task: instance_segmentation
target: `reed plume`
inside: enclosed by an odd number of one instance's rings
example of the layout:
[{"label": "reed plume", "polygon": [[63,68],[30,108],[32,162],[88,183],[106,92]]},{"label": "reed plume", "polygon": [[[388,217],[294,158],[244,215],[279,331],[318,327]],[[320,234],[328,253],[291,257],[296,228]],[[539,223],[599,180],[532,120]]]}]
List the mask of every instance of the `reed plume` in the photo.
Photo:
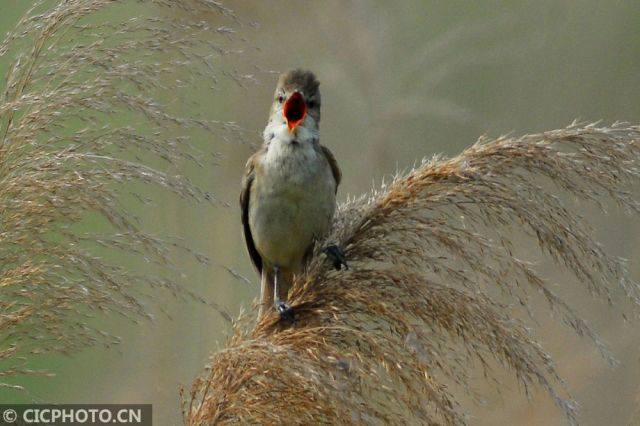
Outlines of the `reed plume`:
[{"label": "reed plume", "polygon": [[[30,357],[51,352],[68,354],[97,343],[109,345],[119,340],[97,326],[91,318],[101,313],[120,314],[137,321],[150,315],[143,303],[160,288],[185,295],[190,291],[180,286],[170,262],[175,250],[189,250],[170,238],[160,238],[144,230],[130,208],[137,198],[144,206],[154,201],[138,195],[142,187],[154,187],[196,203],[217,203],[214,197],[177,173],[188,164],[211,165],[215,147],[195,148],[186,135],[207,134],[209,141],[233,136],[236,126],[175,112],[162,98],[171,95],[173,103],[190,89],[215,86],[221,77],[241,81],[245,78],[223,68],[221,57],[234,52],[236,16],[217,2],[205,0],[139,1],[115,0],[63,0],[59,1],[37,1],[0,45],[0,57],[9,67],[0,102],[0,387],[22,388],[8,378],[23,373],[39,373],[29,368]],[[112,260],[117,255],[139,262],[158,265],[156,276],[139,273]],[[201,20],[213,16],[225,24],[215,28]],[[205,263],[206,257],[192,253]]]},{"label": "reed plume", "polygon": [[535,314],[527,311],[532,296],[541,294],[555,317],[579,335],[592,340],[609,360],[610,356],[589,326],[529,263],[519,258],[512,247],[515,234],[522,233],[576,278],[563,284],[581,284],[595,297],[611,301],[611,294],[624,291],[636,309],[640,302],[640,287],[628,277],[624,260],[610,256],[593,237],[587,223],[557,194],[567,194],[599,205],[606,196],[637,215],[640,205],[630,192],[639,175],[640,127],[618,123],[609,127],[575,124],[563,129],[519,137],[483,138],[458,156],[433,158],[362,198],[351,200],[341,206],[329,242],[344,246],[350,269],[337,272],[318,250],[305,274],[297,279],[289,298],[298,319],[292,326],[280,322],[275,313],[252,324],[248,315],[240,318],[226,347],[212,356],[211,364],[184,398],[183,412],[186,424],[466,424],[467,418],[454,390],[465,391],[474,365],[482,366],[486,377],[495,377],[491,366],[497,364],[512,372],[527,393],[538,387],[549,393],[570,424],[576,422],[576,406],[549,355],[528,326]]}]

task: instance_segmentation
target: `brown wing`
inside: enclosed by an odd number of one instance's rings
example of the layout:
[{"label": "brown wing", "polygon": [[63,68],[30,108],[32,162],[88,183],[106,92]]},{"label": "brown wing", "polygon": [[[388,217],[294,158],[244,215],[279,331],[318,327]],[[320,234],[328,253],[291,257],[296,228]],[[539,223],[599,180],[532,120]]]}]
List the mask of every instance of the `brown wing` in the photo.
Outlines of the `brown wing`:
[{"label": "brown wing", "polygon": [[335,192],[337,193],[337,189],[341,181],[341,171],[334,156],[330,150],[326,146],[321,146],[322,152],[325,156],[331,168],[336,184]]},{"label": "brown wing", "polygon": [[240,197],[241,216],[246,247],[252,262],[259,274],[262,272],[262,259],[256,248],[253,240],[249,223],[249,209],[251,186],[254,180],[255,173],[254,169],[255,163],[255,153],[254,156],[250,157],[245,168],[245,172],[242,181],[242,187]]}]

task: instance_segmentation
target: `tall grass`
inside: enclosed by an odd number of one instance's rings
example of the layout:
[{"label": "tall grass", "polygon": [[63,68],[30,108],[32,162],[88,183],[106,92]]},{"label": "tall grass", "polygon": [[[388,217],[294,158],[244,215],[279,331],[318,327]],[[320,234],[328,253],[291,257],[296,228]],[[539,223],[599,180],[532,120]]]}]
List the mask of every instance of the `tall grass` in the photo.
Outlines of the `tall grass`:
[{"label": "tall grass", "polygon": [[[92,344],[113,344],[119,339],[96,327],[93,317],[100,313],[119,314],[136,321],[149,316],[143,302],[160,287],[180,294],[190,294],[176,280],[171,261],[174,250],[189,250],[171,239],[162,239],[144,230],[135,216],[124,207],[137,198],[144,206],[154,201],[138,195],[141,185],[154,187],[197,203],[217,203],[214,197],[177,173],[189,164],[212,165],[214,145],[197,150],[186,135],[203,133],[212,141],[232,136],[236,126],[176,113],[168,104],[190,93],[189,89],[212,89],[222,77],[242,81],[244,77],[223,68],[221,58],[235,52],[237,18],[218,2],[206,0],[139,1],[119,0],[38,0],[0,45],[0,58],[9,65],[0,100],[0,387],[22,388],[8,379],[12,376],[31,372],[29,358],[46,353],[72,353]],[[157,265],[158,276],[137,274],[114,260],[114,256]],[[222,23],[216,28],[204,22],[204,17]],[[204,263],[208,259],[193,252]],[[144,194],[161,192],[145,189]]]},{"label": "tall grass", "polygon": [[481,140],[454,158],[433,158],[362,198],[341,205],[330,240],[344,246],[350,270],[334,271],[324,256],[317,253],[305,274],[296,281],[289,298],[298,318],[294,326],[283,324],[274,312],[253,325],[247,315],[238,323],[226,348],[213,355],[211,364],[185,397],[184,413],[186,424],[466,424],[467,417],[453,389],[466,390],[474,365],[481,365],[487,378],[495,378],[492,367],[495,363],[513,373],[526,392],[539,387],[549,394],[570,423],[576,423],[576,406],[549,355],[528,326],[534,319],[533,312],[526,312],[532,295],[542,294],[557,319],[598,346],[606,358],[611,359],[597,336],[573,310],[571,301],[562,299],[528,262],[517,257],[511,246],[517,233],[524,234],[595,297],[611,301],[614,291],[626,294],[637,311],[640,300],[640,287],[628,277],[624,260],[610,256],[593,237],[587,223],[558,194],[564,193],[599,205],[606,196],[636,215],[640,208],[630,189],[639,177],[640,127],[624,124],[608,126],[574,124],[566,128],[533,135]]}]

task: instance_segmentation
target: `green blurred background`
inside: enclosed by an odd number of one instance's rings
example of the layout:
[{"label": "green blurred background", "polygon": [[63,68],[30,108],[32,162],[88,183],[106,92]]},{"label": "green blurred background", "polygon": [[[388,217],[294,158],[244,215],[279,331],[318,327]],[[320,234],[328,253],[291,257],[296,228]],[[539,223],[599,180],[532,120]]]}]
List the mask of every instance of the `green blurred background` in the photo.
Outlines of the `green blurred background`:
[{"label": "green blurred background", "polygon": [[[321,140],[334,151],[344,173],[339,199],[365,192],[385,178],[435,153],[454,155],[483,135],[532,133],[566,126],[574,119],[591,120],[640,122],[640,1],[496,1],[474,2],[452,1],[274,1],[226,1],[242,18],[243,54],[228,58],[239,71],[256,75],[257,83],[246,88],[225,80],[217,90],[197,95],[204,115],[212,119],[233,121],[249,131],[246,139],[259,144],[259,134],[266,121],[277,73],[293,67],[314,69],[320,79],[323,101]],[[22,379],[30,394],[0,391],[1,402],[152,403],[157,424],[180,423],[178,388],[187,387],[208,361],[209,354],[223,344],[229,329],[214,310],[201,304],[162,295],[148,305],[157,314],[154,322],[133,326],[125,320],[109,317],[101,319],[103,327],[124,338],[117,348],[93,347],[71,358],[54,356],[39,360],[37,366],[56,372],[56,377]],[[559,286],[557,290],[602,334],[621,364],[609,369],[592,345],[577,338],[543,312],[535,334],[555,357],[560,371],[582,407],[579,418],[584,425],[627,424],[638,404],[640,378],[638,322],[624,323],[618,309],[629,306],[617,297],[612,308],[592,298],[545,258],[529,239],[518,249]],[[184,285],[226,307],[234,316],[258,294],[258,281],[244,252],[237,201],[243,166],[254,147],[220,140],[199,140],[203,147],[212,142],[223,158],[217,168],[184,170],[200,185],[230,204],[228,208],[189,205],[169,197],[158,204],[163,208],[140,212],[145,228],[182,237],[192,247],[248,277],[252,284],[238,280],[216,265],[205,269],[186,256],[176,260],[185,273]],[[474,385],[483,397],[479,404],[463,399],[472,416],[469,424],[562,424],[564,419],[542,391],[533,394],[530,403],[507,374],[498,373],[505,379],[499,394],[480,380]],[[613,210],[605,217],[589,206],[580,211],[591,219],[598,237],[612,253],[629,259],[632,277],[640,280],[638,222]],[[10,30],[32,2],[24,0],[4,0],[0,6],[0,34]]]}]

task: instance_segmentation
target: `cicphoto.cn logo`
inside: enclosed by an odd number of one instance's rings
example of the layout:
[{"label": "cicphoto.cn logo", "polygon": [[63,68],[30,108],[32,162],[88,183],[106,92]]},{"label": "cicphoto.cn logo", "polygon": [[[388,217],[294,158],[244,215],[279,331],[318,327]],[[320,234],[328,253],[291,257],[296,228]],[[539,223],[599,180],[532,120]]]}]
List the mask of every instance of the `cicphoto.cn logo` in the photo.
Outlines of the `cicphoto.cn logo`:
[{"label": "cicphoto.cn logo", "polygon": [[8,425],[12,424],[27,425],[31,424],[38,425],[83,425],[87,424],[96,425],[127,425],[152,426],[152,408],[150,404],[142,405],[57,405],[47,404],[39,405],[35,404],[31,405],[22,404],[13,406],[7,405],[0,405],[0,425]]}]

